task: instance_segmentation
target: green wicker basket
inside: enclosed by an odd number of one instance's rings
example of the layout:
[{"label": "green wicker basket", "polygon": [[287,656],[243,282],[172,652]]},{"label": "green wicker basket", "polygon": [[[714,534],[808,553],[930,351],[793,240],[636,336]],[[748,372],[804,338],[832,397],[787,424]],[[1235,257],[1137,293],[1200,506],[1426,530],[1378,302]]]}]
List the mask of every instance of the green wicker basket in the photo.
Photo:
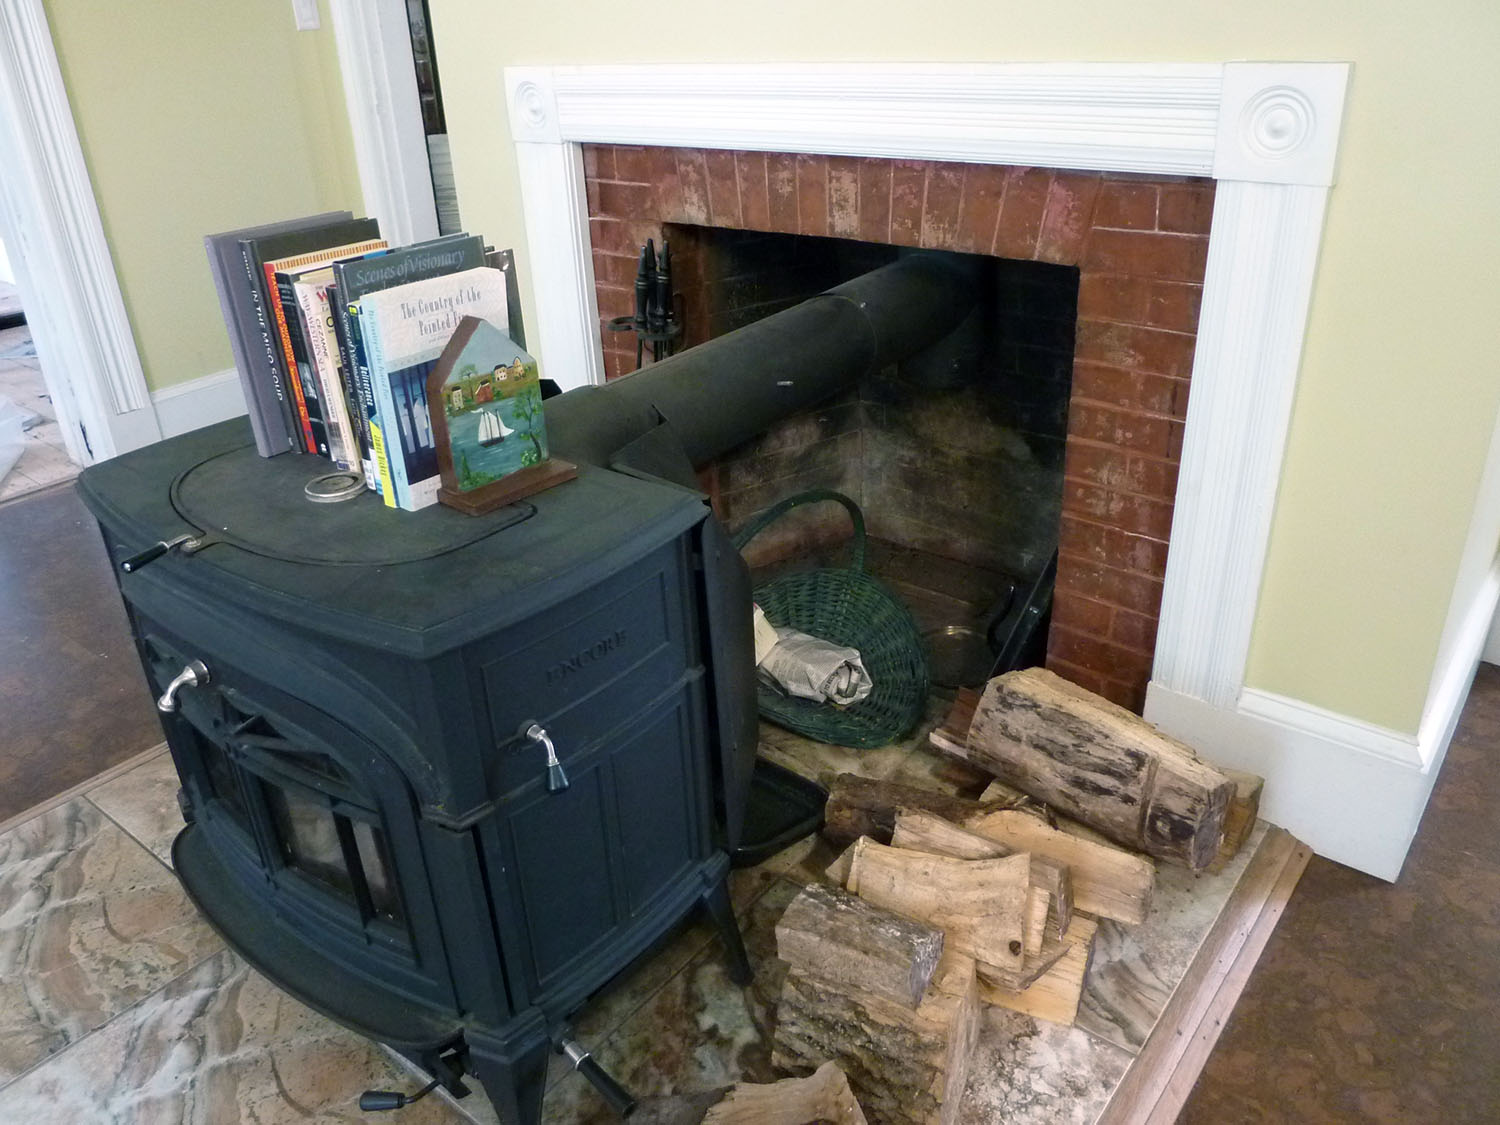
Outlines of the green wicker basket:
[{"label": "green wicker basket", "polygon": [[858,649],[874,684],[864,701],[845,707],[788,696],[763,683],[758,686],[758,704],[762,715],[791,730],[828,743],[861,749],[887,745],[909,732],[923,715],[928,691],[928,670],[920,636],[907,608],[865,571],[865,524],[859,507],[849,498],[832,490],[815,490],[790,497],[752,519],[733,539],[741,551],[759,532],[796,507],[829,500],[844,505],[854,524],[851,563],[845,570],[828,568],[782,576],[754,589],[754,597],[772,625],[787,626],[834,643]]}]

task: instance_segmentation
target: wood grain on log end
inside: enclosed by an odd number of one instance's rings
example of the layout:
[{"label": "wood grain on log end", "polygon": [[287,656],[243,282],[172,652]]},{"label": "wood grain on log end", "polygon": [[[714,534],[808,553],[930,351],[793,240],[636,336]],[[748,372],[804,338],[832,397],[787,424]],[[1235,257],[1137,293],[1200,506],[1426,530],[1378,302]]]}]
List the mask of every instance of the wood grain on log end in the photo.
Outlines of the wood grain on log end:
[{"label": "wood grain on log end", "polygon": [[919,1004],[941,955],[945,938],[941,929],[893,913],[842,890],[819,884],[810,884],[792,901],[775,928],[778,956],[793,968],[845,988],[869,992],[913,1009]]}]

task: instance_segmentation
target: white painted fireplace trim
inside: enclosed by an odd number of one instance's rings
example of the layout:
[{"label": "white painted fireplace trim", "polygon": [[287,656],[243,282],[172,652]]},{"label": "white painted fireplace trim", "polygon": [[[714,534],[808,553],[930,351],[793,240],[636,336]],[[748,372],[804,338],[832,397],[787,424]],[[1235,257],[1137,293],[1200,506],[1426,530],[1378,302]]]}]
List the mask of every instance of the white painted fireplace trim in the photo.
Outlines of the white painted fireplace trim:
[{"label": "white painted fireplace trim", "polygon": [[[1207,754],[1267,776],[1265,811],[1325,855],[1393,879],[1410,838],[1387,817],[1415,824],[1445,743],[1378,729],[1302,702],[1245,690],[1244,674],[1342,118],[1348,63],[1229,63],[1215,64],[844,64],[507,67],[505,86],[521,184],[541,347],[551,375],[566,387],[603,380],[581,152],[582,143],[636,144],[904,158],[1214,177],[1217,188],[1188,419],[1147,715],[1169,731],[1198,739]],[[1330,813],[1326,794],[1344,778],[1359,798],[1344,815]]]}]

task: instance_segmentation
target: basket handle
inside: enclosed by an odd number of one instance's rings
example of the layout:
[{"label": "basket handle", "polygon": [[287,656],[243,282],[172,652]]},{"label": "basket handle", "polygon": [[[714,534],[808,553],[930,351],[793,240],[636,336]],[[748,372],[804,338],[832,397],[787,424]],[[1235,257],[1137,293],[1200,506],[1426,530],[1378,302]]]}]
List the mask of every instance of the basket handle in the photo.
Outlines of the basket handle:
[{"label": "basket handle", "polygon": [[862,573],[865,565],[866,541],[865,523],[859,506],[844,494],[828,489],[817,489],[798,494],[783,500],[753,518],[733,536],[732,541],[736,549],[742,551],[754,537],[782,516],[796,508],[808,504],[827,501],[837,502],[847,510],[854,528],[851,569]]}]

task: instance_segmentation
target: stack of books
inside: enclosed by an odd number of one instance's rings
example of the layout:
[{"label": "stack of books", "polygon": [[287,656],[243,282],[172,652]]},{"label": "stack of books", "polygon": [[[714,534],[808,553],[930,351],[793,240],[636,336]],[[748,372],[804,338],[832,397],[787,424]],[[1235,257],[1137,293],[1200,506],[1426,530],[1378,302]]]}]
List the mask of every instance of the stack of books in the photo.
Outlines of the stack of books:
[{"label": "stack of books", "polygon": [[461,234],[394,249],[381,239],[375,219],[355,219],[350,212],[333,212],[207,236],[205,242],[259,454],[269,457],[288,452],[315,453],[344,469],[360,472],[388,506],[416,510],[436,502],[439,468],[425,392],[426,379],[463,316],[476,316],[518,340],[519,326],[511,327],[515,279],[507,252],[487,254],[482,238]]}]

